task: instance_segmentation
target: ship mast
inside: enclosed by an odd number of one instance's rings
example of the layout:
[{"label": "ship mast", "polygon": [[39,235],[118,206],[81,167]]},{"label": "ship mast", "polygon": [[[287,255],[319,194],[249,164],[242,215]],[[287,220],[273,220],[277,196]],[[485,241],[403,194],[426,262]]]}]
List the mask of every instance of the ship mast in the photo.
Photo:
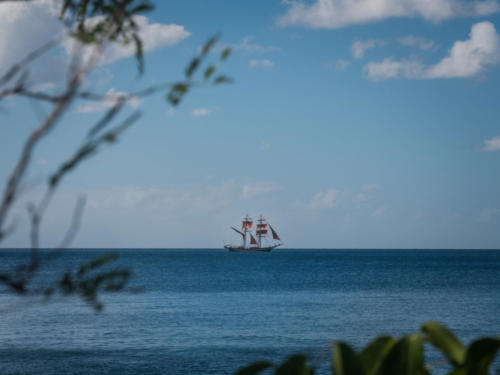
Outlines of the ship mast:
[{"label": "ship mast", "polygon": [[261,214],[258,220],[259,224],[257,224],[256,233],[258,237],[259,247],[262,247],[262,237],[267,237],[268,233],[268,225],[262,215]]},{"label": "ship mast", "polygon": [[246,234],[252,230],[253,228],[253,222],[251,218],[247,214],[245,218],[243,219],[242,224],[242,231],[244,232],[243,239],[243,248],[246,248]]}]

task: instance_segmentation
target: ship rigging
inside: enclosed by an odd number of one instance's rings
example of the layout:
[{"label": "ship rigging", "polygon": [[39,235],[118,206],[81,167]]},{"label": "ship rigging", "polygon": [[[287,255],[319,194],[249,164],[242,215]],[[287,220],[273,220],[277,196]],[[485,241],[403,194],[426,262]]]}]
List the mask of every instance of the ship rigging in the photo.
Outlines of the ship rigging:
[{"label": "ship rigging", "polygon": [[[237,252],[268,252],[277,247],[282,245],[281,239],[277,233],[261,214],[256,225],[255,236],[253,230],[254,226],[253,221],[247,214],[242,222],[241,231],[233,227],[230,228],[242,236],[242,244],[237,246],[233,245],[225,245],[224,247],[230,251]],[[269,229],[271,232],[273,242],[268,243],[262,243],[269,235]]]}]

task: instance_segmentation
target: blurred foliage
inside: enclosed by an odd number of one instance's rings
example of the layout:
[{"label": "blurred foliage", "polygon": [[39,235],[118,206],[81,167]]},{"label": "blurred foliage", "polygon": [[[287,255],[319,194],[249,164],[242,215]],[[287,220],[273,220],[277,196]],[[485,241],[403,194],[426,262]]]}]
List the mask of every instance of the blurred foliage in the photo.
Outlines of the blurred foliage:
[{"label": "blurred foliage", "polygon": [[[420,332],[397,338],[386,336],[377,337],[358,352],[345,342],[335,342],[332,349],[331,366],[331,372],[335,375],[430,375],[433,370],[442,374],[455,375],[490,375],[490,367],[500,348],[500,338],[482,338],[475,340],[467,347],[463,346],[450,330],[437,322],[427,322],[422,325]],[[315,373],[316,366],[308,363],[306,355],[295,354],[280,364],[274,365],[270,362],[256,362],[238,370],[235,375],[253,375],[264,373],[278,375],[311,375]],[[424,352],[426,345],[432,347],[442,354],[444,360],[434,363],[426,363]]]},{"label": "blurred foliage", "polygon": [[[191,61],[186,68],[185,73],[185,80],[178,82],[172,86],[171,90],[167,93],[167,100],[172,106],[177,106],[192,87],[197,85],[192,79],[194,75],[199,69],[209,54],[213,49],[219,39],[219,35],[217,34],[207,40],[200,50],[200,51]],[[225,61],[229,56],[231,52],[231,48],[225,48],[221,53],[217,64],[211,64],[204,69],[203,76],[204,84],[216,84],[214,85],[233,82],[230,78],[224,75],[213,76],[219,68],[219,64]]]},{"label": "blurred foliage", "polygon": [[59,294],[67,297],[71,295],[79,296],[97,312],[102,311],[103,305],[98,298],[99,291],[110,292],[118,292],[124,290],[128,283],[132,274],[130,268],[105,268],[112,262],[117,261],[119,254],[107,254],[96,258],[86,263],[81,264],[75,272],[66,271],[57,283],[49,288],[45,289],[44,294],[47,299],[51,298],[55,294]]},{"label": "blurred foliage", "polygon": [[[125,289],[131,276],[131,270],[126,268],[111,268],[111,264],[117,259],[116,255],[100,257],[73,270],[64,271],[56,283],[35,287],[32,281],[42,266],[69,246],[78,230],[83,204],[79,201],[75,209],[70,227],[60,246],[44,254],[39,253],[39,231],[44,214],[62,180],[68,173],[73,171],[83,162],[100,151],[103,147],[116,143],[125,131],[141,117],[141,111],[137,110],[117,125],[111,126],[128,101],[146,97],[158,93],[166,94],[166,103],[177,107],[192,88],[233,82],[230,78],[217,72],[230,55],[232,49],[226,48],[209,63],[205,63],[219,40],[219,35],[212,36],[197,52],[194,58],[188,63],[180,80],[154,85],[135,92],[124,92],[115,97],[83,90],[85,77],[97,66],[99,59],[110,44],[126,45],[133,44],[139,72],[143,74],[144,68],[143,42],[137,16],[150,12],[155,8],[151,0],[61,0],[60,20],[67,26],[70,36],[82,44],[94,46],[88,60],[73,72],[70,65],[68,72],[71,76],[61,94],[56,95],[43,91],[33,91],[25,83],[31,63],[61,43],[62,39],[58,38],[33,51],[27,51],[26,57],[9,69],[0,79],[0,86],[7,86],[0,93],[0,100],[9,96],[25,97],[51,104],[53,109],[27,138],[18,161],[6,183],[5,191],[0,201],[0,242],[14,230],[15,226],[4,228],[7,216],[20,192],[23,178],[31,161],[34,148],[60,121],[63,114],[74,100],[89,100],[111,104],[110,108],[90,129],[80,147],[49,176],[46,192],[38,204],[29,203],[31,252],[29,261],[0,274],[0,285],[19,295],[43,296],[47,301],[56,296],[79,296],[96,311],[101,311],[103,306],[98,297],[100,292],[117,292]],[[81,50],[75,48],[74,55],[80,54]]]},{"label": "blurred foliage", "polygon": [[152,11],[154,8],[153,2],[147,0],[64,0],[60,15],[61,18],[67,17],[71,19],[71,23],[76,25],[72,35],[83,44],[100,44],[108,41],[112,42],[116,41],[125,44],[134,43],[136,52],[135,53],[138,64],[138,69],[141,74],[144,70],[143,45],[139,35],[139,28],[133,16]]}]

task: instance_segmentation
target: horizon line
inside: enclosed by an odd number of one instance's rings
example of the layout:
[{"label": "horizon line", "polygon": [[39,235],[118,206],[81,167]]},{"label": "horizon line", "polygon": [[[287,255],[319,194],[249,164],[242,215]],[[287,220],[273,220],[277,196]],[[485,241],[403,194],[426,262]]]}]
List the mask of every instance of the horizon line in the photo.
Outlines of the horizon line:
[{"label": "horizon line", "polygon": [[[417,247],[411,248],[403,248],[393,247],[389,248],[379,247],[370,248],[364,247],[356,248],[358,247],[310,247],[298,247],[294,248],[282,248],[273,250],[273,251],[292,250],[390,250],[421,250],[425,251],[428,250],[445,250],[456,251],[460,250],[483,251],[499,251],[500,248],[443,248],[439,247],[433,248],[421,248]],[[77,250],[156,250],[227,250],[221,247],[70,247],[72,248],[58,249],[58,251]],[[0,247],[0,251],[7,250],[32,250],[32,248],[26,247]],[[56,250],[53,248],[47,247],[49,248],[38,248],[37,250],[43,251],[50,250]]]}]

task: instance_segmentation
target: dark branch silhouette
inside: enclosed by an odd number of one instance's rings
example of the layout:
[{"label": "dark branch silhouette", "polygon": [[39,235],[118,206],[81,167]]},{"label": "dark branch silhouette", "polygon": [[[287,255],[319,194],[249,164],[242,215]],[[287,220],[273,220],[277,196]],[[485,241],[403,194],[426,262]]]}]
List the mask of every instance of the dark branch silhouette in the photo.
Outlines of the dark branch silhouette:
[{"label": "dark branch silhouette", "polygon": [[[76,100],[83,100],[101,102],[110,107],[96,123],[90,127],[80,147],[49,176],[46,188],[38,203],[29,203],[27,208],[30,221],[30,256],[27,262],[19,265],[15,269],[0,274],[0,281],[8,290],[21,295],[43,295],[45,300],[58,296],[78,295],[97,311],[103,309],[98,297],[99,291],[116,292],[124,289],[131,275],[131,270],[122,268],[107,270],[107,266],[116,260],[116,256],[105,256],[82,266],[76,271],[65,271],[57,282],[41,287],[31,287],[30,283],[40,267],[50,261],[70,246],[78,231],[83,216],[84,198],[78,199],[73,212],[71,223],[59,246],[49,251],[40,252],[40,227],[46,212],[66,174],[74,170],[84,161],[98,153],[104,146],[116,143],[124,132],[141,118],[141,111],[136,111],[125,117],[123,121],[113,125],[118,115],[126,109],[125,104],[131,100],[148,97],[154,94],[164,94],[168,105],[177,106],[191,89],[231,82],[229,78],[223,75],[215,77],[215,73],[230,54],[230,49],[226,49],[221,53],[217,62],[206,67],[200,80],[194,80],[194,75],[199,70],[218,40],[218,35],[210,38],[188,65],[182,80],[146,87],[135,92],[121,93],[116,95],[96,93],[82,89],[83,83],[98,64],[100,57],[110,44],[134,44],[139,74],[144,71],[144,59],[139,27],[134,20],[134,16],[151,11],[154,5],[148,0],[65,0],[62,4],[60,18],[68,31],[65,35],[47,43],[29,53],[0,77],[0,101],[8,97],[26,98],[52,105],[51,109],[27,138],[21,150],[19,158],[6,183],[0,202],[0,242],[17,228],[10,219],[12,207],[20,198],[23,182],[37,145],[47,137],[55,127],[61,124],[67,111]],[[68,79],[58,94],[34,90],[26,84],[31,64],[46,53],[59,47],[66,38],[72,38],[82,46],[91,46],[90,52],[84,61],[76,53],[69,57]]]}]

